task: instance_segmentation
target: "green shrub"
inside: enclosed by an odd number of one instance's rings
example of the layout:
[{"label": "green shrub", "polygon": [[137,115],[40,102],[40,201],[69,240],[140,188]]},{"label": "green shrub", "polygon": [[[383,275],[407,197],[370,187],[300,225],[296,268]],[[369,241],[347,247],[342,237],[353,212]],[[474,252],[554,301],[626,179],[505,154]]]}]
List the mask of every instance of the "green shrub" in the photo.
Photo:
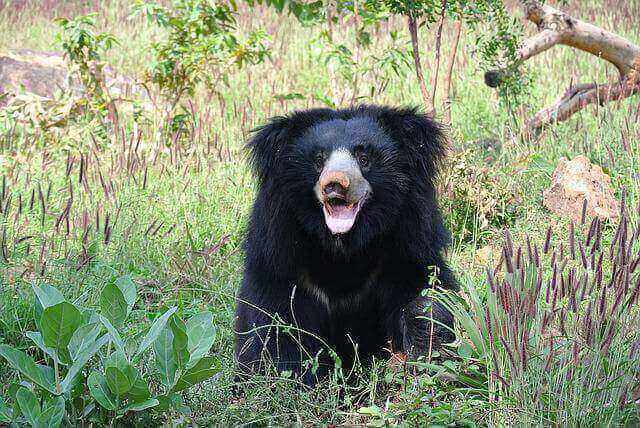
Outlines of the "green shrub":
[{"label": "green shrub", "polygon": [[[0,400],[0,420],[5,422],[28,423],[34,426],[58,427],[64,418],[100,423],[130,417],[132,413],[147,411],[186,411],[179,393],[213,376],[219,369],[218,358],[207,355],[215,338],[212,313],[204,312],[193,316],[184,323],[176,313],[177,307],[170,308],[156,318],[146,333],[140,338],[122,336],[123,328],[137,300],[136,285],[127,275],[108,282],[101,292],[99,310],[87,309],[66,300],[56,288],[46,285],[34,286],[36,299],[34,311],[38,330],[24,333],[37,347],[48,364],[42,366],[31,355],[7,345],[0,345],[0,354],[24,381],[9,388],[9,399],[13,401],[12,407]],[[148,357],[148,349],[153,348],[153,365]]]},{"label": "green shrub", "polygon": [[67,59],[71,65],[71,74],[77,74],[86,96],[79,101],[86,101],[89,111],[100,116],[106,116],[110,109],[113,113],[112,100],[106,86],[104,71],[106,64],[103,59],[103,54],[119,43],[112,34],[95,32],[96,22],[96,13],[70,18],[59,18],[54,21],[59,25],[60,30],[56,35],[56,40],[61,46]]},{"label": "green shrub", "polygon": [[192,94],[198,84],[203,82],[211,92],[218,92],[218,84],[227,82],[229,69],[234,66],[241,67],[247,63],[252,64],[262,62],[267,56],[269,52],[265,44],[267,37],[263,31],[251,31],[243,40],[236,35],[235,7],[233,2],[213,2],[205,0],[174,0],[169,8],[154,2],[138,1],[134,8],[133,16],[144,14],[149,21],[168,31],[165,39],[152,45],[153,60],[148,69],[148,79],[156,85],[165,99],[169,102],[172,110],[178,104],[184,94]]},{"label": "green shrub", "polygon": [[474,160],[468,150],[462,150],[449,158],[443,172],[441,183],[443,206],[449,227],[456,241],[483,243],[492,231],[511,226],[518,217],[519,213],[519,202],[521,198],[519,184],[504,174],[491,165],[483,165]]}]

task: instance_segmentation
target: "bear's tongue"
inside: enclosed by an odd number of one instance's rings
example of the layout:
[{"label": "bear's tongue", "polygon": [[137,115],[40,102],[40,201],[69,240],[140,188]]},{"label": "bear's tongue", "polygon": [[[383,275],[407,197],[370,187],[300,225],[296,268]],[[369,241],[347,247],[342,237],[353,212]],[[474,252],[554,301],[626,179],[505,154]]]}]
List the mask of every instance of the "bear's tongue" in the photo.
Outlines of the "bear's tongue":
[{"label": "bear's tongue", "polygon": [[323,209],[327,226],[333,234],[340,234],[348,232],[352,227],[355,222],[356,217],[359,210],[359,204],[355,203],[348,205],[344,203],[335,203],[325,202],[323,205]]}]

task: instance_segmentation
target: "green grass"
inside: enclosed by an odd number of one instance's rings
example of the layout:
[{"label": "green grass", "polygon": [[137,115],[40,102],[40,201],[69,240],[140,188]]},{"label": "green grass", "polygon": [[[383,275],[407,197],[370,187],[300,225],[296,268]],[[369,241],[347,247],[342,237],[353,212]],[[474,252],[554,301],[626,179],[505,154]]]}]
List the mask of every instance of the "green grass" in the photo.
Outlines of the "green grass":
[{"label": "green grass", "polygon": [[[417,424],[432,422],[500,425],[525,422],[546,424],[550,421],[520,416],[511,396],[496,404],[435,369],[421,368],[419,377],[401,370],[391,371],[383,361],[373,369],[355,373],[349,383],[332,379],[312,390],[299,390],[290,379],[258,378],[243,398],[234,393],[232,353],[234,298],[242,273],[242,241],[255,183],[245,161],[242,145],[249,131],[270,116],[320,104],[312,95],[320,93],[336,102],[350,99],[351,89],[324,61],[325,47],[313,28],[302,28],[293,18],[278,16],[268,10],[243,11],[238,20],[242,30],[265,26],[272,37],[272,59],[261,65],[233,71],[228,86],[221,86],[219,98],[200,91],[192,100],[201,132],[171,145],[158,139],[153,121],[140,125],[141,144],[135,153],[130,147],[133,125],[130,117],[124,118],[125,138],[111,132],[99,148],[94,148],[86,123],[80,122],[50,133],[34,132],[23,124],[8,132],[9,122],[1,124],[0,173],[12,198],[11,209],[0,216],[5,253],[0,259],[0,340],[39,355],[21,332],[34,329],[31,283],[45,282],[60,288],[67,297],[93,306],[103,285],[115,274],[131,274],[143,295],[134,310],[130,333],[138,334],[162,308],[175,304],[185,316],[204,308],[212,310],[218,333],[213,350],[224,361],[221,373],[185,395],[193,424],[323,425],[377,422]],[[442,206],[454,235],[449,257],[462,281],[486,294],[484,264],[475,257],[478,248],[488,245],[500,250],[502,229],[508,227],[517,242],[527,234],[542,242],[547,226],[564,236],[568,223],[542,207],[542,194],[559,159],[583,154],[610,174],[618,198],[626,188],[628,207],[635,207],[640,200],[640,127],[637,98],[587,110],[548,130],[538,141],[510,142],[511,128],[508,113],[491,88],[485,87],[473,53],[474,33],[465,28],[455,69],[452,137],[458,168],[448,163],[442,172]],[[600,60],[565,48],[555,48],[528,64],[534,80],[525,110],[516,114],[520,121],[552,101],[575,77],[584,82],[603,82],[615,72]],[[123,44],[109,53],[108,59],[118,70],[140,77],[149,58],[148,44],[162,34],[141,20],[128,20],[127,2],[112,0],[98,8],[100,30],[114,33]],[[32,4],[19,12],[12,5],[0,11],[0,49],[19,48],[54,50],[52,16],[88,12],[71,2],[63,2],[47,11]],[[584,3],[569,2],[572,13],[638,41],[637,24],[626,10],[606,9],[596,0]],[[382,93],[361,101],[398,105],[420,105],[420,91],[410,68],[393,78]],[[428,75],[433,65],[433,30],[422,28],[421,41]],[[502,141],[501,150],[490,161],[478,141],[489,137]],[[374,40],[373,52],[382,52],[390,41],[383,28]],[[352,44],[352,26],[344,25],[334,36]],[[68,215],[69,233],[64,219],[55,227],[72,193],[74,200]],[[304,100],[277,101],[275,94],[302,93]],[[93,257],[87,263],[82,255],[85,224],[91,224],[85,246]],[[371,79],[360,86],[362,95],[382,83]],[[17,376],[0,362],[0,377],[15,380]],[[89,160],[79,184],[80,156]],[[604,239],[611,241],[615,228],[605,224]],[[103,229],[108,214],[111,230],[108,244]],[[39,203],[38,188],[44,193],[45,213]],[[559,426],[580,422],[559,417]],[[448,46],[451,35],[447,30],[442,46]],[[400,29],[404,21],[399,19],[389,25]],[[66,167],[69,157],[75,159],[68,175]],[[36,196],[32,209],[28,209],[32,190]],[[455,362],[462,372],[466,363]],[[101,185],[100,173],[109,189]],[[100,228],[95,230],[97,212]],[[18,200],[24,206],[18,214]]]}]

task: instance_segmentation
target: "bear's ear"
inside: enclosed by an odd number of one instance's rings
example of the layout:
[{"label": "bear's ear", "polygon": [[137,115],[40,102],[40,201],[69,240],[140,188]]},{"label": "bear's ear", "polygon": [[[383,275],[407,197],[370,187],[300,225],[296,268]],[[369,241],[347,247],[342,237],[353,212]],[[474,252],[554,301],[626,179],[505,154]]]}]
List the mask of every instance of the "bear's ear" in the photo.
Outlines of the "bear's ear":
[{"label": "bear's ear", "polygon": [[289,139],[287,130],[288,128],[288,117],[274,117],[266,124],[254,130],[254,134],[251,139],[247,142],[246,147],[249,151],[249,156],[250,162],[258,178],[262,181],[266,178],[267,174],[275,169],[279,154]]},{"label": "bear's ear", "polygon": [[440,163],[444,156],[446,142],[442,126],[427,115],[418,112],[416,108],[396,109],[383,108],[378,115],[378,120],[392,139],[400,143],[406,152],[414,168],[428,179],[435,177]]},{"label": "bear's ear", "polygon": [[272,117],[267,124],[256,129],[255,133],[246,146],[250,153],[250,162],[259,179],[264,182],[270,174],[276,172],[287,148],[293,141],[300,136],[310,127],[317,123],[331,119],[334,112],[328,109],[313,109],[295,112],[287,116]]}]

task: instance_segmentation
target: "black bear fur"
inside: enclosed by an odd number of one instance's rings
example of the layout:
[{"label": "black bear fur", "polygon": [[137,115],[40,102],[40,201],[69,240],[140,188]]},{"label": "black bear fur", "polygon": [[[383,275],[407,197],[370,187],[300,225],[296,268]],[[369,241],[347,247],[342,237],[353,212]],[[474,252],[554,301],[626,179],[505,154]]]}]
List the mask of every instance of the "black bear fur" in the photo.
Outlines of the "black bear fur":
[{"label": "black bear fur", "polygon": [[[346,109],[312,109],[274,118],[266,125],[258,129],[248,144],[250,159],[259,183],[244,246],[246,255],[243,281],[237,298],[235,358],[241,374],[264,371],[269,363],[279,371],[290,370],[308,384],[313,384],[339,356],[343,366],[352,365],[356,356],[365,363],[373,356],[382,356],[390,348],[416,357],[453,339],[451,330],[441,325],[452,326],[452,315],[440,305],[421,295],[435,266],[439,287],[456,291],[457,283],[443,256],[449,237],[438,206],[434,183],[445,149],[442,128],[437,122],[413,109],[400,109],[367,105]],[[353,151],[355,147],[368,153],[371,167],[361,173],[370,184],[372,192],[351,230],[347,234],[334,235],[327,229],[319,202],[313,189],[320,175],[315,160],[316,151],[342,149]],[[433,304],[434,326],[425,318],[424,307]],[[313,358],[320,360],[320,371],[310,370],[308,362]]]}]

